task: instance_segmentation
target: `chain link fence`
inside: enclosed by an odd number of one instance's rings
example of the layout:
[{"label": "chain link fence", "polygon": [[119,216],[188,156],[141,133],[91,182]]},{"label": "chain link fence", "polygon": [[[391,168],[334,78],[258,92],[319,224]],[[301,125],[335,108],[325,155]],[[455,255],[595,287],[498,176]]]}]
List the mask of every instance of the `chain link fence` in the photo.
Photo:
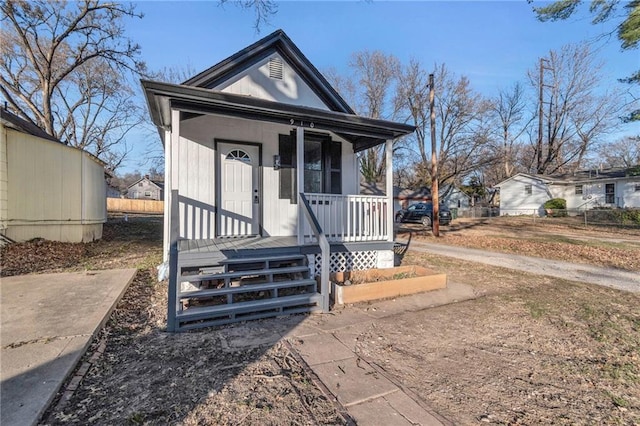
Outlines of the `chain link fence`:
[{"label": "chain link fence", "polygon": [[539,223],[543,224],[552,221],[556,223],[565,223],[569,225],[598,226],[607,226],[640,229],[640,209],[636,208],[602,208],[586,210],[578,209],[516,209],[502,210],[497,207],[474,207],[466,209],[452,209],[452,215],[454,218],[465,218],[490,220],[508,217],[517,217],[523,219],[530,219],[534,223]]}]

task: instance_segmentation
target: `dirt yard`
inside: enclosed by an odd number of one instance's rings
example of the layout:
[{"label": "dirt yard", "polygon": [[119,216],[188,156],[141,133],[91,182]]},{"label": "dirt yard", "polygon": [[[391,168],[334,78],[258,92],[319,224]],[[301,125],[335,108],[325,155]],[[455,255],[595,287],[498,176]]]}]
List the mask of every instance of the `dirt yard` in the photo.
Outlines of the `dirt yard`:
[{"label": "dirt yard", "polygon": [[[477,299],[378,320],[358,337],[358,353],[439,413],[457,424],[640,424],[640,295],[439,257],[408,252],[403,264],[418,264],[447,273],[451,281],[472,284],[479,295]],[[160,263],[161,222],[156,219],[133,219],[129,222],[112,221],[105,226],[105,240],[89,244],[69,245],[39,241],[2,248],[2,275],[124,267],[139,267],[137,278],[84,358],[96,360],[69,401],[53,403],[42,424],[347,424],[349,418],[315,385],[313,376],[288,344],[229,345],[223,335],[245,333],[249,326],[243,324],[174,335],[163,332],[166,318],[166,285],[156,283],[154,266]],[[640,233],[587,230],[569,225],[541,226],[495,220],[488,224],[458,222],[437,239],[419,229],[411,229],[416,237],[434,242],[472,246],[640,271]],[[271,327],[276,319],[253,322],[252,329]]]}]

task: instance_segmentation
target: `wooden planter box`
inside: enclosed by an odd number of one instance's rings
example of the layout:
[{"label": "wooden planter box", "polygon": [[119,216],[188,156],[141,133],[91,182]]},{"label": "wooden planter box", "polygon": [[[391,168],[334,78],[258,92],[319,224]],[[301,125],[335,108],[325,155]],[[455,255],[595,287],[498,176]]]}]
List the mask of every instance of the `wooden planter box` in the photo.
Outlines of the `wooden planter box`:
[{"label": "wooden planter box", "polygon": [[[363,271],[356,271],[331,274],[332,288],[332,295],[336,304],[346,304],[379,299],[390,298],[445,288],[447,281],[446,274],[439,273],[420,266],[404,266],[386,269],[375,269]],[[350,285],[343,285],[345,281],[355,282]]]}]

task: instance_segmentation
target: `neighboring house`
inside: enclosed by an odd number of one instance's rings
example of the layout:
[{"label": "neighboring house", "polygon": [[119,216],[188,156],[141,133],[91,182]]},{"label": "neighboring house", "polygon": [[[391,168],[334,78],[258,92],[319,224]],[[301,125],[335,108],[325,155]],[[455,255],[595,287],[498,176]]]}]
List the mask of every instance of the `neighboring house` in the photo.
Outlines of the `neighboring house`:
[{"label": "neighboring house", "polygon": [[632,168],[616,168],[580,171],[568,174],[542,175],[534,175],[519,173],[495,186],[500,189],[500,215],[527,214],[544,214],[543,204],[548,200],[554,198],[562,198],[566,200],[568,210],[580,211],[600,207],[623,208],[640,208],[640,165]]},{"label": "neighboring house", "polygon": [[118,185],[114,184],[115,174],[111,170],[105,169],[106,189],[106,198],[122,198],[122,192]]},{"label": "neighboring house", "polygon": [[[394,196],[393,194],[394,201],[393,206],[394,214],[398,212],[399,210],[404,209],[413,204],[431,199],[431,194],[430,189],[425,187],[415,190],[394,186],[393,188]],[[360,187],[360,193],[364,195],[370,195],[385,196],[386,192],[383,183],[371,183],[361,182]]]},{"label": "neighboring house", "polygon": [[109,198],[122,198],[122,193],[119,187],[113,185],[109,183],[107,183],[106,193],[106,197]]},{"label": "neighboring house", "polygon": [[467,210],[472,206],[471,197],[456,187],[450,189],[446,188],[440,191],[441,195],[441,202],[451,209],[458,209],[458,211],[463,211]]},{"label": "neighboring house", "polygon": [[102,225],[106,220],[106,187],[104,163],[85,151],[65,145],[32,124],[3,109],[0,116],[0,233],[15,241],[26,241],[34,238],[70,242],[88,242],[102,237]]},{"label": "neighboring house", "polygon": [[[329,310],[329,271],[393,266],[393,197],[360,195],[357,153],[382,144],[387,147],[386,168],[392,170],[392,141],[415,130],[411,125],[357,116],[282,30],[278,30],[181,84],[142,81],[152,119],[159,131],[165,150],[165,203],[164,254],[169,266],[169,297],[168,328],[178,330],[296,312]],[[270,284],[262,285],[261,300],[249,299],[249,286],[231,284],[248,276],[265,278]],[[207,279],[221,283],[218,287],[206,288]],[[390,172],[385,186],[393,192]],[[292,273],[276,276],[284,269]]]},{"label": "neighboring house", "polygon": [[145,175],[145,176],[127,187],[126,198],[133,199],[163,200],[164,200],[164,182],[150,179],[149,175]]}]

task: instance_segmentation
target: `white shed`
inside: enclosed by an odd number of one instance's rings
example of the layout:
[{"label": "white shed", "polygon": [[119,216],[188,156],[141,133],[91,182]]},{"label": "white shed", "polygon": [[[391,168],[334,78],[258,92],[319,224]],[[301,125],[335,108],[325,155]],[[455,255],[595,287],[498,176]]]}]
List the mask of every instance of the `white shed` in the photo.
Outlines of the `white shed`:
[{"label": "white shed", "polygon": [[32,124],[3,109],[0,124],[0,233],[15,241],[25,241],[35,238],[68,242],[88,242],[102,237],[102,225],[107,220],[106,205],[106,187],[104,163],[92,155],[82,150],[67,146]]}]

